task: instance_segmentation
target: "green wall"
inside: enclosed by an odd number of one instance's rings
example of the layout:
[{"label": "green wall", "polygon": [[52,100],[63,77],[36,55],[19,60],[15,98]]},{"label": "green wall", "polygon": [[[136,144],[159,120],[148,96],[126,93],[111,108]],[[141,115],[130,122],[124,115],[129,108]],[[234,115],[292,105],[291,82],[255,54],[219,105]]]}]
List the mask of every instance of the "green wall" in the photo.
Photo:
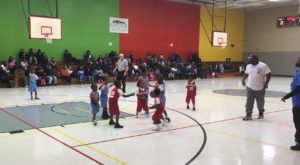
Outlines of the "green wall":
[{"label": "green wall", "polygon": [[[62,60],[63,50],[68,49],[75,57],[82,58],[86,50],[90,50],[94,56],[98,56],[99,54],[103,54],[112,50],[119,51],[119,35],[117,34],[109,33],[109,16],[119,17],[119,0],[59,0],[59,17],[62,18],[62,40],[54,40],[52,44],[47,44],[45,40],[30,40],[29,37],[24,14],[21,1],[23,2],[25,9],[25,13],[28,17],[27,0],[0,0],[0,13],[1,17],[0,26],[0,61],[7,60],[9,56],[17,57],[18,51],[22,48],[26,49],[26,51],[30,48],[34,48],[34,52],[39,48],[46,52],[49,57],[54,57],[58,60]],[[31,0],[31,15],[39,15],[50,16],[46,0]],[[55,0],[49,0],[51,11],[55,16]],[[108,46],[108,42],[113,42],[112,46]]]}]

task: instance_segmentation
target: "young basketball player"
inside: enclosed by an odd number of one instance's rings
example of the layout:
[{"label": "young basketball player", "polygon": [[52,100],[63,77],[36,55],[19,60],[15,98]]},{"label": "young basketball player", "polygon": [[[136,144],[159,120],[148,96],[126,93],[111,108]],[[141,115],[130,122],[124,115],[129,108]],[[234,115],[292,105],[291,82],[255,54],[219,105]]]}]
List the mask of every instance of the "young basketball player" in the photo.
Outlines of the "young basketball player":
[{"label": "young basketball player", "polygon": [[102,119],[109,119],[110,115],[109,117],[107,109],[108,105],[107,107],[108,101],[108,95],[110,86],[108,84],[107,78],[102,77],[104,78],[102,78],[102,83],[99,88],[100,91],[101,89],[101,93],[100,100],[102,109],[103,107]]},{"label": "young basketball player", "polygon": [[34,69],[31,69],[29,75],[29,84],[28,89],[29,91],[31,96],[31,100],[33,100],[33,91],[35,94],[35,99],[38,100],[39,98],[37,96],[37,80],[39,79],[37,75],[35,73]]},{"label": "young basketball player", "polygon": [[191,108],[189,106],[190,101],[192,101],[193,107],[194,112],[196,110],[195,108],[195,104],[196,90],[197,90],[195,81],[193,77],[191,75],[188,81],[186,86],[187,90],[186,100],[187,108],[187,109]]},{"label": "young basketball player", "polygon": [[169,122],[171,122],[170,118],[169,118],[165,108],[166,104],[165,88],[165,84],[163,78],[162,74],[161,76],[160,74],[157,78],[157,82],[155,86],[151,86],[157,88],[160,90],[160,96],[162,100],[164,107],[164,111],[165,119]]},{"label": "young basketball player", "polygon": [[142,70],[142,74],[138,79],[138,81],[144,81],[145,87],[147,91],[147,96],[146,99],[148,103],[149,88],[149,77],[148,72],[146,68],[143,68]]},{"label": "young basketball player", "polygon": [[[155,131],[159,131],[161,129],[160,124],[161,124],[161,120],[163,120],[164,123],[164,120],[164,116],[163,118],[164,108],[163,101],[161,97],[161,92],[159,88],[155,88],[155,89],[151,91],[150,95],[153,99],[154,97],[154,106],[150,107],[153,108],[157,109],[156,110],[153,116],[152,117],[153,123],[156,127],[152,130]],[[163,122],[163,126],[164,124]]]},{"label": "young basketball player", "polygon": [[97,125],[96,116],[96,115],[99,111],[100,106],[99,103],[99,98],[98,87],[97,85],[93,83],[91,86],[92,92],[90,94],[90,100],[92,115],[92,121],[95,127]]},{"label": "young basketball player", "polygon": [[138,85],[138,90],[136,92],[137,99],[137,103],[136,118],[138,118],[138,113],[142,111],[143,108],[145,112],[145,116],[148,117],[149,113],[149,109],[147,101],[147,90],[145,86],[146,86],[144,81],[140,80],[139,82],[138,80],[137,87]]},{"label": "young basketball player", "polygon": [[[112,89],[111,94],[109,98],[109,106],[110,118],[109,125],[116,125],[113,127],[118,128],[123,128],[123,126],[119,124],[119,118],[120,112],[118,102],[120,96],[125,97],[126,97],[134,96],[134,93],[129,94],[127,95],[122,93],[121,86],[121,81],[116,80],[114,83],[115,87]],[[114,122],[113,117],[114,116],[116,116],[116,122]]]}]

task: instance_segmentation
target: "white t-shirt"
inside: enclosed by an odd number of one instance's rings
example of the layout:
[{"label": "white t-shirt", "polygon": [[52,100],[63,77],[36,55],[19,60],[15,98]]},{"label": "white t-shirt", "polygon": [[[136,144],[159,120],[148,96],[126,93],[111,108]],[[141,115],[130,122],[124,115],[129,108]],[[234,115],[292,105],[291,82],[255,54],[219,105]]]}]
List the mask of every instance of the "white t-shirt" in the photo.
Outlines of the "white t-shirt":
[{"label": "white t-shirt", "polygon": [[262,90],[266,81],[266,75],[270,73],[271,71],[268,66],[265,63],[261,62],[260,62],[256,65],[248,64],[245,71],[245,74],[248,74],[248,78],[246,86],[251,89],[254,90]]}]

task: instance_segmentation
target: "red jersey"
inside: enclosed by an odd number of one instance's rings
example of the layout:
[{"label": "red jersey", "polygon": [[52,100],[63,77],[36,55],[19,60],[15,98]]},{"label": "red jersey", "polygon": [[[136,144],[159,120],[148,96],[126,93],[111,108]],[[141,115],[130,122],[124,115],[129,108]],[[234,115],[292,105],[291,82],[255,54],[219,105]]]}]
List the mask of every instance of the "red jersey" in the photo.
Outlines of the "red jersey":
[{"label": "red jersey", "polygon": [[112,89],[111,94],[109,98],[109,101],[116,104],[118,103],[118,100],[120,96],[120,92],[119,91],[120,89],[115,87],[115,88]]},{"label": "red jersey", "polygon": [[156,111],[154,113],[152,117],[152,119],[154,122],[161,121],[159,120],[163,119],[164,105],[162,100],[161,97],[156,97],[154,100],[155,104],[157,107],[156,106]]},{"label": "red jersey", "polygon": [[118,102],[118,100],[122,93],[119,88],[116,88],[116,87],[112,89],[111,94],[109,98],[109,111],[111,115],[120,115],[119,107]]},{"label": "red jersey", "polygon": [[138,99],[140,99],[145,100],[147,96],[147,92],[146,88],[139,88],[137,92],[136,92]]},{"label": "red jersey", "polygon": [[187,95],[192,96],[196,95],[196,91],[197,89],[195,81],[194,80],[192,81],[188,81],[187,86],[186,84],[187,90]]}]

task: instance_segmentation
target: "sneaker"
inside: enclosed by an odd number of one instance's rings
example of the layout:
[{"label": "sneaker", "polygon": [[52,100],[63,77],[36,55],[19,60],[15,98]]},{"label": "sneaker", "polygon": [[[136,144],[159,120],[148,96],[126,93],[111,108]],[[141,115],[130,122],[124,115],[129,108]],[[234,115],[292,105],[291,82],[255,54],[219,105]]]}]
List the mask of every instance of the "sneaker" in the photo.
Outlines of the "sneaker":
[{"label": "sneaker", "polygon": [[245,121],[252,120],[252,115],[251,114],[247,114],[243,119]]},{"label": "sneaker", "polygon": [[35,97],[35,100],[39,100],[41,98]]},{"label": "sneaker", "polygon": [[110,118],[110,117],[107,113],[103,113],[102,115],[102,119],[106,120]]},{"label": "sneaker", "polygon": [[112,120],[110,120],[109,123],[109,125],[115,125],[116,123]]},{"label": "sneaker", "polygon": [[264,118],[264,114],[263,113],[259,113],[258,119],[263,119]]},{"label": "sneaker", "polygon": [[187,105],[187,109],[190,109],[189,105]]},{"label": "sneaker", "polygon": [[295,145],[290,147],[290,149],[296,151],[300,151],[300,143],[298,143]]},{"label": "sneaker", "polygon": [[94,121],[93,124],[95,126],[97,126],[97,121]]},{"label": "sneaker", "polygon": [[114,128],[123,128],[123,126],[118,123],[116,124],[115,124]]},{"label": "sneaker", "polygon": [[165,118],[162,123],[162,126],[166,126],[167,120]]},{"label": "sneaker", "polygon": [[156,124],[156,127],[151,130],[156,131],[160,131],[161,129],[160,125],[158,124]]},{"label": "sneaker", "polygon": [[146,111],[145,114],[145,115],[148,119],[149,115],[149,112]]},{"label": "sneaker", "polygon": [[193,109],[194,112],[196,110],[194,106]]},{"label": "sneaker", "polygon": [[168,121],[169,124],[171,121],[169,117],[167,117],[164,119]]}]

